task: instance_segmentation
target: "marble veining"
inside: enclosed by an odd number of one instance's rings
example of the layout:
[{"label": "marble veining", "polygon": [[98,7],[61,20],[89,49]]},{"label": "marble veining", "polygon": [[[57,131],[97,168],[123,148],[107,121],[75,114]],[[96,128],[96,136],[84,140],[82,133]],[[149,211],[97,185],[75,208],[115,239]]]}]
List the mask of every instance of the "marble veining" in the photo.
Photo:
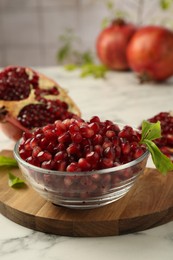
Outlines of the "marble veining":
[{"label": "marble veining", "polygon": [[[173,260],[173,222],[151,229],[136,233],[120,236],[93,238],[66,237],[42,233],[28,229],[19,225],[0,215],[0,260],[7,260],[21,259],[30,260],[80,260],[78,259],[86,260],[90,259],[109,260],[117,259],[126,260],[147,260],[145,259],[169,260]],[[168,111],[173,110],[172,100],[173,96],[173,82],[172,78],[169,82],[159,85],[146,83],[142,85],[139,84],[135,76],[131,72],[123,73],[116,73],[110,72],[105,80],[89,78],[81,79],[79,76],[79,71],[71,72],[66,72],[62,67],[56,67],[52,68],[35,68],[58,81],[61,86],[67,89],[70,95],[81,109],[82,115],[85,119],[89,119],[92,115],[98,115],[104,119],[110,119],[119,122],[136,126],[140,124],[142,120],[152,116],[161,111]],[[0,149],[13,149],[14,143],[11,141],[0,132]],[[150,158],[147,166],[154,167]]]}]

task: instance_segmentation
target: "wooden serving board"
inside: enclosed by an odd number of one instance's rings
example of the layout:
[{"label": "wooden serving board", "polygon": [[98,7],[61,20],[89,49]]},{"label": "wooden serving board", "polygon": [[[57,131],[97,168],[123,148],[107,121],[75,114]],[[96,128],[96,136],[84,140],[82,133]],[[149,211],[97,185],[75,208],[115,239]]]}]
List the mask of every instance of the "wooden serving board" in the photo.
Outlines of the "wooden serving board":
[{"label": "wooden serving board", "polygon": [[[70,209],[59,206],[56,206],[42,198],[31,188],[27,186],[21,189],[15,189],[8,186],[8,170],[4,169],[0,169],[0,212],[9,219],[21,225],[31,229],[43,232],[66,236],[70,236],[89,237],[118,235],[140,231],[161,225],[170,221],[173,220],[173,172],[171,172],[166,176],[161,175],[157,170],[147,168],[144,173],[139,179],[133,188],[129,191],[127,195],[114,203],[96,209],[78,210]],[[23,178],[19,169],[12,169],[11,172],[16,175]]]}]

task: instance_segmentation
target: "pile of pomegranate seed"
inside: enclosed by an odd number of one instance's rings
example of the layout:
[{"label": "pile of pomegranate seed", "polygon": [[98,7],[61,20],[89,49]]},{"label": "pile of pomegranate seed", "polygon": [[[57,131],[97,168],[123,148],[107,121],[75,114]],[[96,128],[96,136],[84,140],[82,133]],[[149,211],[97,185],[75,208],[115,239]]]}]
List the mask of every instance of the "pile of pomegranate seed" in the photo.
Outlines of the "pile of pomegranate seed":
[{"label": "pile of pomegranate seed", "polygon": [[160,121],[161,125],[161,133],[162,137],[158,139],[154,140],[154,141],[163,153],[169,157],[173,156],[173,114],[168,112],[161,112],[159,113],[153,117],[148,119],[149,122],[155,123],[158,121]]},{"label": "pile of pomegranate seed", "polygon": [[61,171],[73,172],[90,171],[109,168],[124,164],[136,159],[142,155],[146,150],[145,146],[139,144],[141,136],[139,132],[134,130],[131,126],[126,126],[121,130],[118,125],[108,120],[102,122],[96,115],[87,122],[82,119],[66,119],[63,121],[58,120],[53,124],[49,124],[46,126],[37,129],[31,133],[24,133],[19,148],[19,153],[22,159],[31,164],[45,169]]}]

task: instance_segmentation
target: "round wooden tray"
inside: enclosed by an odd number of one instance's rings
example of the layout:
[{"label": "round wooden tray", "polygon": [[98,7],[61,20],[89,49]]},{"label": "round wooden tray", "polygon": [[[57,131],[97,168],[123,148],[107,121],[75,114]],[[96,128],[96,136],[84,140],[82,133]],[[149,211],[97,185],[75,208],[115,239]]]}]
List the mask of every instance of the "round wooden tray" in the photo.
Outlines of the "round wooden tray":
[{"label": "round wooden tray", "polygon": [[[115,202],[105,206],[96,209],[82,210],[74,210],[62,207],[56,206],[42,198],[31,188],[27,186],[27,187],[20,189],[16,189],[8,187],[8,170],[4,169],[0,169],[0,212],[9,219],[21,225],[34,230],[60,235],[69,236],[89,237],[98,236],[107,236],[118,235],[140,231],[154,227],[168,222],[173,220],[173,172],[171,172],[166,176],[161,175],[157,170],[147,168],[144,173],[126,196]],[[12,169],[11,172],[16,175],[22,177],[19,169]]]}]

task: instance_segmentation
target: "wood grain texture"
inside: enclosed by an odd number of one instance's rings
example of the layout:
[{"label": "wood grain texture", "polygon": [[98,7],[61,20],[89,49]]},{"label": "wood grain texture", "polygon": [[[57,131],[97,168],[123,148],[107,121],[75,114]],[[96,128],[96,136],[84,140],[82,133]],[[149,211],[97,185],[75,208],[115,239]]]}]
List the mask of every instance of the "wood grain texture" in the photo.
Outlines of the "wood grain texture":
[{"label": "wood grain texture", "polygon": [[[42,198],[31,188],[27,186],[27,187],[20,189],[13,189],[8,186],[8,169],[0,169],[0,212],[9,219],[19,224],[34,230],[66,236],[71,236],[90,237],[119,235],[143,230],[158,226],[173,220],[173,172],[171,172],[166,176],[161,175],[157,170],[147,168],[143,174],[136,183],[134,187],[130,190],[126,196],[111,204],[99,208],[86,210],[75,210],[62,207],[56,206]],[[16,175],[23,178],[19,169],[10,170]]]}]

